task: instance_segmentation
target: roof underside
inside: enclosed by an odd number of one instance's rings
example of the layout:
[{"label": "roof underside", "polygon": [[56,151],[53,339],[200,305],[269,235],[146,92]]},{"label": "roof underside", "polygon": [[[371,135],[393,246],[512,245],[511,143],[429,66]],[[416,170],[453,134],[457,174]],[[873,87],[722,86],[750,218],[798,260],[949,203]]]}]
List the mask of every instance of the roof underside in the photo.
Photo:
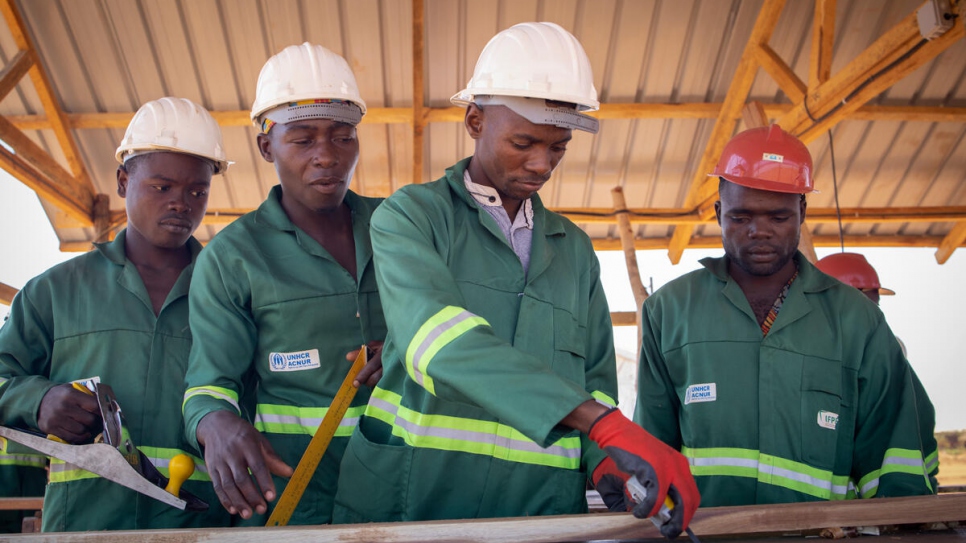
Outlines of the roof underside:
[{"label": "roof underside", "polygon": [[[413,9],[410,0],[15,0],[60,104],[70,119],[82,114],[131,114],[144,102],[167,95],[189,98],[218,113],[250,109],[259,70],[267,58],[287,45],[315,41],[346,57],[355,72],[363,97],[371,108],[413,108]],[[759,0],[424,0],[424,107],[449,108],[449,97],[464,86],[485,43],[498,31],[518,22],[541,20],[557,22],[578,36],[591,60],[602,103],[719,104],[724,101],[763,2]],[[613,208],[610,188],[623,186],[627,208],[686,208],[689,189],[716,121],[714,112],[701,118],[604,118],[599,135],[575,134],[566,157],[540,195],[549,208]],[[913,119],[843,120],[833,128],[838,200],[843,208],[966,206],[966,124],[961,117],[945,122]],[[360,124],[361,156],[352,189],[368,196],[385,196],[413,180],[414,134],[412,122]],[[258,156],[254,128],[241,122],[230,122],[222,128],[232,169],[213,181],[209,209],[246,210],[257,206],[277,181],[272,167]],[[880,106],[966,106],[966,40],[962,39],[867,103]],[[831,74],[836,74],[897,23],[920,7],[922,0],[839,0],[836,4]],[[75,122],[71,131],[96,192],[110,195],[110,209],[122,211],[125,202],[116,195],[114,154],[126,123],[114,121],[112,128],[82,128]],[[813,2],[792,1],[785,4],[769,44],[802,81],[808,83],[813,13]],[[472,153],[473,144],[458,121],[430,122],[425,129],[422,182],[439,177],[447,166]],[[947,236],[955,222],[849,222],[844,229],[848,236]],[[819,193],[809,196],[810,208],[834,208],[832,153],[827,135],[810,142]],[[12,118],[45,114],[38,94],[27,77],[0,104],[0,114]],[[64,246],[80,246],[95,239],[94,227],[84,227],[47,201],[44,206]],[[747,98],[767,105],[792,103],[765,70],[759,70]],[[50,128],[24,132],[66,168],[68,163]],[[666,245],[675,225],[635,223],[635,236]],[[6,27],[0,29],[0,63],[9,64],[19,49]],[[617,238],[614,224],[581,224],[594,239]],[[838,236],[834,221],[810,224],[814,236]],[[204,242],[225,225],[212,219],[195,234]],[[718,236],[714,223],[700,223],[693,233],[697,238]]]}]

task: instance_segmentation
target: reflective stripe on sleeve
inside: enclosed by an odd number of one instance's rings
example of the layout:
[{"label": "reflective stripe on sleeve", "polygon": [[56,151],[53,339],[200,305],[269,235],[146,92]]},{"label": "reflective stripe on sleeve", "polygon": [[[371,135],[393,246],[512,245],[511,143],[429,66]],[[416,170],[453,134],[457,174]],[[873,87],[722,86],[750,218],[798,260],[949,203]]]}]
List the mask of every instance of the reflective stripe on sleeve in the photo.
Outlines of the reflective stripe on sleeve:
[{"label": "reflective stripe on sleeve", "polygon": [[[891,448],[886,450],[881,468],[867,474],[861,478],[858,485],[862,498],[871,498],[876,495],[881,477],[893,473],[900,473],[923,477],[926,486],[931,492],[933,489],[929,477],[927,468],[920,451],[900,448]],[[933,467],[938,467],[938,455],[935,459],[936,465]]]},{"label": "reflective stripe on sleeve", "polygon": [[606,394],[600,391],[591,392],[592,397],[600,403],[602,403],[610,407],[616,407],[617,403],[613,398]]},{"label": "reflective stripe on sleeve", "polygon": [[[307,435],[314,435],[329,408],[325,407],[300,407],[283,405],[259,404],[256,407],[255,428],[264,433]],[[351,435],[366,407],[365,405],[348,408],[334,436],[341,437],[347,437]]]},{"label": "reflective stripe on sleeve", "polygon": [[31,454],[0,454],[0,465],[7,465],[37,468],[44,468],[46,465],[46,457],[41,455]]},{"label": "reflective stripe on sleeve", "polygon": [[[170,477],[168,468],[171,458],[178,454],[186,454],[195,462],[195,470],[188,480],[210,482],[211,480],[204,463],[202,459],[179,449],[169,448],[147,447],[137,447],[158,470],[164,477]],[[50,471],[50,483],[59,483],[85,479],[99,478],[99,476],[74,465],[55,458],[51,458]]]},{"label": "reflective stripe on sleeve", "polygon": [[188,400],[194,396],[203,395],[226,401],[232,405],[240,416],[241,412],[238,402],[238,393],[230,389],[213,386],[201,386],[187,389],[184,395],[182,407],[182,412],[184,412],[184,407]]},{"label": "reflective stripe on sleeve", "polygon": [[405,366],[410,377],[432,394],[436,395],[433,379],[427,373],[428,367],[434,356],[444,347],[474,327],[482,325],[490,326],[486,320],[462,308],[454,306],[447,306],[431,317],[421,326],[409,344],[406,354]]},{"label": "reflective stripe on sleeve", "polygon": [[487,456],[512,462],[547,466],[575,470],[579,469],[581,457],[581,443],[579,437],[564,437],[544,449],[512,427],[493,421],[487,421],[442,415],[425,414],[403,407],[399,395],[377,387],[372,394],[365,414],[391,426],[393,435],[401,438],[412,447],[462,452]]},{"label": "reflective stripe on sleeve", "polygon": [[693,476],[729,476],[755,478],[759,483],[781,487],[822,499],[831,500],[839,500],[848,498],[850,481],[848,475],[834,475],[831,471],[819,469],[806,464],[770,455],[763,454],[756,450],[735,448],[712,448],[692,449],[684,447],[681,452],[688,458]]}]

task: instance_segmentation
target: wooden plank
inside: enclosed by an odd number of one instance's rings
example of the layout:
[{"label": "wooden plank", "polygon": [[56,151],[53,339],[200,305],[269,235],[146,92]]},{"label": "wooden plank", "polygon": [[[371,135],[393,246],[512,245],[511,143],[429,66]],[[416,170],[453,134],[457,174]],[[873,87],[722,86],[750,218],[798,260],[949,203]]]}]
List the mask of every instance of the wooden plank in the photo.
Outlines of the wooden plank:
[{"label": "wooden plank", "polygon": [[769,118],[762,103],[758,101],[751,101],[742,108],[742,118],[748,128],[759,127],[764,127],[769,125]]},{"label": "wooden plank", "polygon": [[[153,543],[228,542],[260,542],[271,539],[293,543],[314,542],[376,541],[398,543],[432,542],[505,543],[524,541],[539,543],[575,542],[597,540],[622,540],[661,539],[660,533],[649,521],[635,518],[628,513],[602,513],[596,514],[488,519],[481,519],[268,528],[245,528],[56,533],[21,536],[22,541],[118,543],[134,540],[148,540]],[[815,532],[825,528],[947,522],[966,520],[966,494],[949,494],[940,496],[926,496],[698,509],[690,526],[698,537]]]},{"label": "wooden plank", "polygon": [[14,57],[0,72],[0,101],[14,88],[18,85],[20,81],[33,65],[34,61],[33,56],[27,51],[20,50]]},{"label": "wooden plank", "polygon": [[935,254],[935,258],[939,264],[944,264],[950,257],[957,247],[961,246],[966,240],[966,221],[959,221],[953,228],[942,240]]},{"label": "wooden plank", "polygon": [[808,90],[813,91],[828,80],[830,76],[833,53],[835,16],[837,0],[815,0],[808,82]]},{"label": "wooden plank", "polygon": [[[846,247],[884,247],[888,248],[907,247],[939,247],[944,239],[942,236],[892,235],[884,236],[845,235],[844,239]],[[665,237],[659,238],[635,238],[635,250],[666,250],[670,243],[670,239]],[[692,249],[718,249],[722,248],[720,236],[692,237],[687,248]],[[622,247],[619,239],[611,238],[592,238],[593,248],[598,251],[620,251]],[[814,247],[840,247],[840,239],[838,235],[813,235],[812,239]],[[966,242],[962,242],[959,247],[966,246]]]},{"label": "wooden plank", "polygon": [[426,125],[425,109],[424,66],[425,62],[424,41],[426,29],[424,24],[425,16],[425,9],[423,0],[412,0],[412,32],[413,72],[413,108],[412,113],[413,135],[413,170],[412,183],[417,184],[422,183],[424,179],[424,133]]},{"label": "wooden plank", "polygon": [[[67,161],[71,172],[73,176],[81,186],[85,187],[93,194],[93,185],[89,177],[63,111],[53,92],[53,88],[45,69],[35,56],[32,66],[28,71],[35,90],[47,115],[56,138]],[[0,11],[5,19],[18,49],[35,54],[36,49],[31,38],[27,32],[26,27],[20,13],[13,0],[0,0]]]},{"label": "wooden plank", "polygon": [[[20,290],[16,288],[1,282],[0,283],[0,304],[7,305],[7,306],[11,305],[13,299]],[[4,509],[0,505],[0,510]]]},{"label": "wooden plank", "polygon": [[7,510],[25,510],[32,511],[41,510],[43,505],[44,497],[14,497],[12,498],[0,498],[0,511]]},{"label": "wooden plank", "polygon": [[802,100],[805,95],[807,88],[805,84],[784,61],[778,55],[771,47],[766,44],[762,44],[756,51],[756,57],[761,66],[775,81],[779,87],[788,97],[793,102],[798,102]]},{"label": "wooden plank", "polygon": [[610,314],[612,326],[637,326],[637,318],[638,312],[611,312]]},{"label": "wooden plank", "polygon": [[48,154],[2,116],[0,116],[0,137],[9,147],[0,145],[0,165],[12,175],[46,199],[86,226],[92,225],[93,192],[89,184],[74,178],[66,171]]},{"label": "wooden plank", "polygon": [[[725,145],[732,135],[736,124],[736,118],[740,113],[756,76],[758,68],[757,52],[761,45],[767,44],[776,26],[784,5],[784,0],[765,0],[745,48],[705,149],[690,184],[685,202],[685,208],[693,208],[703,200],[699,196],[699,190],[706,182],[706,174],[712,171]],[[668,255],[672,263],[677,264],[693,232],[693,225],[680,225],[675,228],[669,248]]]},{"label": "wooden plank", "polygon": [[[957,25],[938,38],[921,44],[915,9],[899,23],[889,30],[828,81],[809,91],[804,99],[778,121],[781,126],[807,143],[825,132],[858,108],[907,75],[931,60],[966,34],[963,25]],[[808,112],[804,109],[807,100]]]}]

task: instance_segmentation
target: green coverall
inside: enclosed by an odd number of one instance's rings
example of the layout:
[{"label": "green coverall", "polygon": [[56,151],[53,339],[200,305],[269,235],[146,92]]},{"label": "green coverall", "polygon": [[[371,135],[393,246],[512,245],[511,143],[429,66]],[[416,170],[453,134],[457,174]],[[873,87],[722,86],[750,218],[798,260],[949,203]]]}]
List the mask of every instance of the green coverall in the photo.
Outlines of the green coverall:
[{"label": "green coverall", "polygon": [[[156,317],[147,291],[135,265],[125,258],[125,230],[111,243],[98,244],[94,250],[52,268],[28,282],[14,300],[8,322],[0,329],[0,420],[5,425],[37,429],[37,413],[43,397],[52,386],[95,376],[113,388],[135,445],[167,476],[167,461],[179,452],[192,455],[197,466],[204,466],[196,451],[185,441],[179,408],[192,337],[188,329],[188,287],[194,263],[183,270]],[[204,469],[197,469],[184,488],[210,504],[208,513],[181,511],[61,461],[52,458],[42,517],[44,531],[67,531],[228,526],[230,516],[221,508]],[[201,245],[193,238],[188,241],[194,259],[201,250]]]},{"label": "green coverall", "polygon": [[599,277],[599,265],[588,237],[571,222],[545,209],[536,195],[532,197],[534,229],[528,274],[493,218],[473,200],[462,182],[468,158],[448,169],[445,177],[430,184],[405,186],[388,198],[373,217],[372,237],[385,313],[391,330],[383,355],[384,373],[346,450],[336,501],[334,522],[390,521],[580,513],[586,511],[585,489],[588,475],[605,456],[585,435],[556,424],[582,403],[595,397],[612,405],[617,394],[615,356],[609,312]]},{"label": "green coverall", "polygon": [[706,267],[668,283],[645,302],[643,310],[643,339],[635,421],[688,457],[702,497],[702,506],[736,505],[842,499],[928,494],[935,492],[935,449],[919,443],[922,420],[916,402],[928,403],[928,398],[916,398],[911,369],[879,309],[859,291],[820,272],[799,253],[795,257],[800,270],[770,331],[765,337],[740,286],[727,274],[727,258],[708,258],[700,261]]},{"label": "green coverall", "polygon": [[[193,344],[183,409],[188,439],[196,444],[197,423],[207,414],[218,410],[247,411],[244,399],[255,395],[255,427],[265,435],[276,452],[294,469],[300,459],[352,364],[344,356],[367,342],[385,339],[386,329],[372,264],[369,223],[372,212],[382,200],[361,197],[349,191],[344,199],[351,210],[359,282],[319,244],[292,223],[280,205],[281,188],[277,185],[257,210],[238,219],[217,235],[200,255],[190,294],[192,331],[200,340]],[[369,396],[366,387],[358,391],[289,524],[320,524],[330,522],[333,497],[343,451]],[[267,515],[255,515],[243,525],[265,525]],[[276,490],[280,496],[288,480],[275,477]]]},{"label": "green coverall", "polygon": [[[20,449],[17,444],[0,437],[0,497],[7,498],[32,497],[43,497],[47,478],[46,468],[46,456],[31,454],[29,449]],[[6,510],[0,512],[0,533],[20,533],[22,529],[22,519],[27,516],[33,516],[34,512],[25,510]]]}]

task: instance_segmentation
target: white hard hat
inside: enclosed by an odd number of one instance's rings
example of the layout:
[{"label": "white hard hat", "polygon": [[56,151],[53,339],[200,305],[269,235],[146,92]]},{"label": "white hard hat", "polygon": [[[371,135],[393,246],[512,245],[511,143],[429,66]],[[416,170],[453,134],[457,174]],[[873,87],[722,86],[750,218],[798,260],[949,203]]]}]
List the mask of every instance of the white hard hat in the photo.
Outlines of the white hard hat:
[{"label": "white hard hat", "polygon": [[171,97],[165,97],[143,104],[133,117],[115,154],[116,161],[123,164],[129,157],[155,151],[170,151],[194,155],[212,161],[215,166],[215,175],[225,172],[231,163],[226,160],[221,131],[219,125],[206,109],[187,99]]},{"label": "white hard hat", "polygon": [[456,105],[465,106],[474,101],[476,95],[512,96],[543,99],[577,104],[577,111],[599,110],[599,103],[589,59],[580,43],[571,33],[554,23],[539,22],[518,24],[499,33],[490,40],[481,53],[476,65],[473,76],[465,89],[452,97],[451,102]]},{"label": "white hard hat", "polygon": [[251,119],[256,128],[261,128],[260,119],[263,113],[280,105],[310,100],[340,100],[354,103],[365,115],[366,105],[360,95],[354,75],[347,62],[339,55],[322,46],[306,42],[300,45],[293,45],[286,48],[266,61],[259,75],[256,90],[256,97],[251,110]]}]

